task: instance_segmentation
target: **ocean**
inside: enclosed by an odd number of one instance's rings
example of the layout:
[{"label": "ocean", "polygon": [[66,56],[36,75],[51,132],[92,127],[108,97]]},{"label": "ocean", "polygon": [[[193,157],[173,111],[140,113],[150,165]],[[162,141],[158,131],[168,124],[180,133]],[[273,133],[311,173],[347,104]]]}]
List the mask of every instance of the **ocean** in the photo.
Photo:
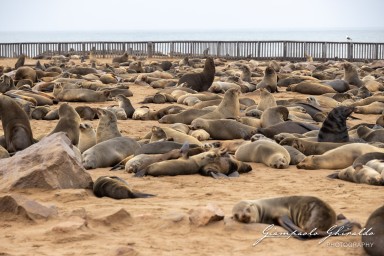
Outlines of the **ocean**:
[{"label": "ocean", "polygon": [[361,29],[357,30],[349,29],[336,29],[332,30],[299,30],[287,31],[289,30],[279,31],[275,30],[267,31],[238,30],[234,31],[226,30],[204,31],[46,31],[8,32],[0,31],[0,43],[38,42],[90,42],[94,41],[123,42],[163,41],[177,41],[181,40],[186,41],[192,40],[203,41],[266,41],[270,40],[297,41],[315,41],[338,42],[343,42],[347,41],[346,36],[348,36],[355,42],[384,42],[384,29]]}]

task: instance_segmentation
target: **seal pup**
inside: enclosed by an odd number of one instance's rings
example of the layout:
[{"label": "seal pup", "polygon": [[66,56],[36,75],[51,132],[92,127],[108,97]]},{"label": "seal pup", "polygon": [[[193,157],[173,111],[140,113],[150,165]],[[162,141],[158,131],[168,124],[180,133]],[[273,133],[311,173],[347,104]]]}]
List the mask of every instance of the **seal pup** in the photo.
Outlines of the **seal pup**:
[{"label": "seal pup", "polygon": [[64,103],[59,106],[58,112],[59,116],[59,120],[56,126],[49,134],[50,135],[59,132],[65,132],[71,141],[73,145],[77,146],[79,141],[80,132],[80,128],[81,119],[79,115],[72,106],[71,107],[68,103]]},{"label": "seal pup", "polygon": [[263,163],[267,166],[277,169],[281,169],[288,168],[290,161],[290,154],[286,149],[275,142],[263,139],[241,145],[236,151],[235,154],[236,159],[241,161],[250,162]]},{"label": "seal pup", "polygon": [[300,169],[306,169],[310,170],[315,169],[341,169],[346,168],[353,164],[356,158],[367,153],[374,152],[384,152],[384,149],[373,146],[368,144],[362,143],[351,143],[336,148],[332,150],[328,151],[321,155],[312,155],[308,156],[296,166]]},{"label": "seal pup", "polygon": [[[337,217],[335,212],[330,205],[317,197],[309,196],[289,196],[285,197],[270,198],[255,200],[247,200],[241,201],[233,206],[232,213],[234,219],[240,222],[247,223],[255,223],[276,224],[281,226],[293,234],[294,237],[301,239],[307,239],[328,236],[327,231],[333,227],[337,221]],[[339,230],[341,234],[352,230],[352,226],[349,221],[345,220],[344,222],[344,226],[336,226],[335,230]],[[303,235],[296,234],[298,232]]]},{"label": "seal pup", "polygon": [[127,118],[132,118],[133,114],[135,110],[130,101],[127,97],[121,94],[118,95],[117,94],[115,98],[120,108],[124,109],[124,110],[126,114]]},{"label": "seal pup", "polygon": [[85,150],[86,150],[96,145],[96,133],[94,129],[93,128],[92,124],[88,123],[82,123],[79,125],[80,131],[78,147],[78,148],[82,154]]},{"label": "seal pup", "polygon": [[372,185],[378,185],[380,186],[384,184],[384,181],[380,174],[374,169],[368,166],[364,165],[360,165],[355,168],[352,166],[350,166],[340,171],[335,173],[328,176],[329,178],[338,179],[351,182],[358,183],[362,183]]},{"label": "seal pup", "polygon": [[239,161],[232,156],[228,154],[224,156],[221,156],[218,160],[213,162],[214,163],[209,163],[201,168],[199,172],[201,175],[206,176],[210,176],[216,179],[220,178],[237,177],[242,173],[246,173],[251,171],[252,169],[251,165],[248,164],[241,161]]},{"label": "seal pup", "polygon": [[206,59],[203,72],[199,73],[189,73],[185,74],[179,79],[178,84],[179,85],[186,83],[186,85],[185,86],[199,92],[202,91],[207,91],[212,84],[215,74],[215,66],[214,61],[212,57],[211,57],[206,58]]},{"label": "seal pup", "polygon": [[130,138],[124,137],[116,137],[99,143],[83,152],[82,155],[82,161],[84,169],[92,169],[106,167],[111,167],[115,165],[128,156],[133,155],[138,148],[140,148],[140,144],[134,140]]},{"label": "seal pup", "polygon": [[97,108],[97,113],[99,117],[99,120],[98,125],[96,129],[96,143],[101,143],[99,142],[105,141],[109,139],[122,136],[118,128],[116,115],[112,112],[108,110],[104,109]]},{"label": "seal pup", "polygon": [[344,80],[350,84],[359,87],[363,86],[364,83],[360,79],[357,71],[355,67],[355,66],[350,63],[344,63],[343,66],[344,70],[344,74],[343,79]]},{"label": "seal pup", "polygon": [[259,83],[257,84],[255,89],[259,89],[263,88],[267,89],[270,93],[278,92],[277,83],[277,75],[275,69],[271,68],[273,67],[268,66],[265,70],[263,80]]},{"label": "seal pup", "polygon": [[9,97],[4,95],[0,95],[0,110],[1,122],[3,127],[5,140],[5,147],[9,153],[12,153],[26,148],[33,144],[33,138],[32,131],[28,116],[25,112],[14,100]]},{"label": "seal pup", "polygon": [[372,213],[369,217],[366,223],[365,228],[366,230],[370,230],[373,234],[374,235],[363,235],[362,238],[364,249],[369,255],[374,256],[378,256],[383,255],[384,249],[384,245],[382,242],[384,239],[384,206],[381,206]]},{"label": "seal pup", "polygon": [[96,197],[109,197],[115,199],[140,198],[146,198],[155,196],[155,195],[138,192],[131,189],[126,181],[116,176],[101,176],[94,182],[93,187],[93,192]]},{"label": "seal pup", "polygon": [[370,153],[364,154],[355,159],[355,160],[352,165],[354,168],[361,165],[366,165],[369,161],[374,160],[384,160],[384,153],[377,152],[374,152]]},{"label": "seal pup", "polygon": [[318,136],[318,142],[349,142],[349,136],[346,124],[346,120],[354,110],[354,107],[340,106],[335,108],[328,114],[321,127]]}]

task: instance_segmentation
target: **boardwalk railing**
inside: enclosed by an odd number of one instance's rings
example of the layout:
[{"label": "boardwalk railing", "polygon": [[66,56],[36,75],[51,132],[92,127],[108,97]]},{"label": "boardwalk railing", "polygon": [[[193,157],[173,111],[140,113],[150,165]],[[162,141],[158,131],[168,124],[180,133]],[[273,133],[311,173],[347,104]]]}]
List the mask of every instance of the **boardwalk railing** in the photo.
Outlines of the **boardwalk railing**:
[{"label": "boardwalk railing", "polygon": [[54,55],[79,55],[84,56],[88,55],[90,50],[94,48],[97,57],[108,58],[123,54],[125,51],[131,55],[157,58],[174,57],[203,57],[207,54],[216,57],[232,59],[243,59],[247,58],[258,59],[301,60],[305,60],[305,54],[312,56],[314,60],[327,60],[334,59],[354,61],[358,61],[384,59],[384,43],[335,42],[315,42],[293,41],[160,41],[156,42],[79,42],[7,43],[0,43],[0,57],[7,58],[15,58],[22,54],[24,54],[31,58],[35,58],[50,57]]}]

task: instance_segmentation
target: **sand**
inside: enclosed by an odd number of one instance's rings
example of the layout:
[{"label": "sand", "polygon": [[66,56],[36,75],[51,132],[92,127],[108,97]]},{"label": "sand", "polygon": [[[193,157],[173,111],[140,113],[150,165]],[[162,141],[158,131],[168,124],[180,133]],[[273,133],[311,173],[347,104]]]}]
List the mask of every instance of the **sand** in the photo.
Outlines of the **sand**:
[{"label": "sand", "polygon": [[[269,225],[263,224],[242,224],[234,222],[231,218],[231,211],[234,204],[241,200],[293,195],[317,196],[330,204],[338,214],[342,213],[349,219],[364,225],[371,212],[383,204],[383,187],[352,183],[326,178],[333,170],[299,170],[294,166],[281,170],[271,169],[262,164],[253,164],[253,171],[236,178],[216,180],[212,178],[196,175],[169,177],[153,177],[135,178],[122,170],[111,173],[107,167],[88,171],[94,180],[101,175],[118,175],[130,183],[134,188],[146,193],[156,194],[155,198],[116,200],[109,198],[96,198],[91,191],[79,189],[53,190],[55,191],[33,189],[11,192],[15,194],[20,194],[48,206],[56,206],[59,215],[48,220],[31,221],[16,215],[0,215],[0,255],[194,255],[345,255],[365,255],[361,245],[361,236],[355,235],[332,237],[321,243],[319,239],[301,241],[294,238],[266,238],[253,247],[255,241],[263,237],[263,230]],[[225,219],[202,227],[197,227],[189,223],[189,210],[209,204],[217,204],[225,213]],[[124,136],[143,137],[153,125],[168,126],[154,121],[139,121],[128,120],[117,122]],[[43,136],[51,131],[58,121],[44,121],[30,120],[35,137]],[[140,106],[139,102],[147,95],[152,94],[157,91],[149,87],[131,86],[134,96],[130,98],[135,108]],[[353,114],[362,119],[347,122],[352,125],[362,122],[374,122],[377,117],[373,115],[367,116]],[[275,94],[276,99],[306,96],[290,92],[282,92]],[[0,60],[0,65],[14,65],[16,59]],[[165,105],[146,104],[155,110]],[[104,106],[113,104],[113,101],[90,106]],[[258,99],[258,95],[252,94],[251,98]],[[75,107],[83,103],[70,103]],[[90,122],[96,127],[98,120]],[[285,231],[278,227],[275,231]],[[99,60],[106,63],[110,60]],[[6,194],[0,192],[0,197]],[[355,228],[357,232],[361,229]]]}]

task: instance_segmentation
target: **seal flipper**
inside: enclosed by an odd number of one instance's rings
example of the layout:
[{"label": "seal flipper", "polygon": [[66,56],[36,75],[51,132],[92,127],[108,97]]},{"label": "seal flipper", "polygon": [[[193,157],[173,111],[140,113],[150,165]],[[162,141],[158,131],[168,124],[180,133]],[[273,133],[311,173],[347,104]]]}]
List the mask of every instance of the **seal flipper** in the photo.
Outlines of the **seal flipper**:
[{"label": "seal flipper", "polygon": [[123,163],[119,163],[117,164],[110,169],[109,171],[115,171],[124,169],[125,165],[121,164]]},{"label": "seal flipper", "polygon": [[132,195],[132,198],[145,198],[154,197],[157,195],[142,193],[138,192],[134,192],[130,195]]},{"label": "seal flipper", "polygon": [[228,176],[224,174],[219,172],[214,172],[212,171],[207,173],[212,177],[216,179],[223,178],[228,178]]},{"label": "seal flipper", "polygon": [[235,171],[231,173],[227,176],[229,177],[236,178],[234,177],[239,177],[240,175],[238,171]]},{"label": "seal flipper", "polygon": [[298,239],[301,240],[312,238],[306,235],[299,235],[295,233],[298,232],[302,234],[306,232],[303,230],[294,223],[293,222],[288,216],[285,215],[280,217],[277,220],[278,224],[291,233],[293,237]]},{"label": "seal flipper", "polygon": [[329,175],[326,177],[333,179],[339,179],[338,175],[339,173],[340,172],[336,172],[334,173]]},{"label": "seal flipper", "polygon": [[144,169],[142,170],[140,170],[136,172],[133,176],[134,177],[144,177],[146,174],[146,170]]}]

